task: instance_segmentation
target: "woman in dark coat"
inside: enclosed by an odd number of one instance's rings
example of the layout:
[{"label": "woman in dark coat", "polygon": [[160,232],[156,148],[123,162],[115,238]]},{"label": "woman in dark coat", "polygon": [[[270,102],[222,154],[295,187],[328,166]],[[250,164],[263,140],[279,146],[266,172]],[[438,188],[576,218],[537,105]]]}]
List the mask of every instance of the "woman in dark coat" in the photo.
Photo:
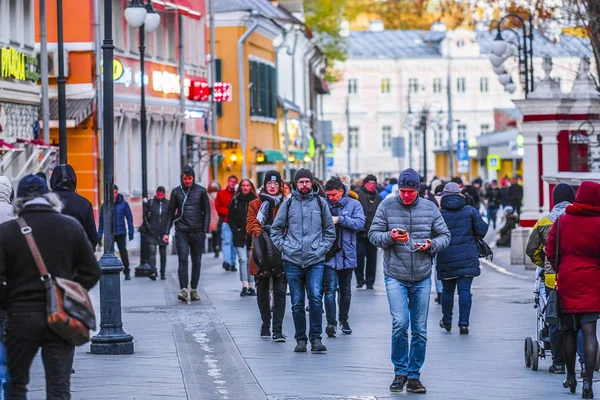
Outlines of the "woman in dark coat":
[{"label": "woman in dark coat", "polygon": [[443,289],[442,294],[442,307],[443,317],[439,325],[449,332],[451,331],[455,288],[458,289],[459,301],[459,326],[461,334],[468,334],[469,319],[472,301],[472,295],[470,291],[473,278],[480,275],[480,265],[478,257],[478,250],[474,237],[485,237],[488,227],[477,210],[471,206],[467,206],[465,197],[461,194],[461,190],[457,183],[448,183],[445,187],[441,203],[441,213],[451,234],[451,244],[437,255],[437,269],[438,279],[442,280]]},{"label": "woman in dark coat", "polygon": [[240,278],[243,287],[240,296],[256,296],[256,292],[253,286],[254,282],[253,276],[249,274],[249,252],[251,245],[251,236],[247,234],[246,229],[249,203],[257,198],[256,190],[253,183],[247,179],[243,179],[239,185],[237,190],[232,200],[229,205],[228,222],[233,234],[233,243],[238,255],[240,268]]},{"label": "woman in dark coat", "polygon": [[[557,273],[557,290],[559,295],[561,310],[561,328],[564,333],[564,348],[567,371],[567,378],[562,385],[575,393],[577,382],[575,375],[575,367],[578,331],[582,330],[585,366],[585,377],[583,381],[582,398],[593,398],[592,382],[597,349],[596,327],[600,312],[600,248],[598,244],[600,240],[600,184],[586,180],[579,188],[574,203],[566,208],[566,212],[553,225],[549,233],[545,249],[547,258]],[[557,240],[560,244],[557,255]]]}]

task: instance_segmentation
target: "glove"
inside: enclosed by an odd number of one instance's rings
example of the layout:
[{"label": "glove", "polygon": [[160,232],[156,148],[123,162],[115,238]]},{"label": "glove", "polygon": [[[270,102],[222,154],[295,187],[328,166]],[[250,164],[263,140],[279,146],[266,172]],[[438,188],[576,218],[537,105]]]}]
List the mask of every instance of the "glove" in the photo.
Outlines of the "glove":
[{"label": "glove", "polygon": [[129,241],[132,241],[134,239],[134,235],[130,233],[129,236]]}]

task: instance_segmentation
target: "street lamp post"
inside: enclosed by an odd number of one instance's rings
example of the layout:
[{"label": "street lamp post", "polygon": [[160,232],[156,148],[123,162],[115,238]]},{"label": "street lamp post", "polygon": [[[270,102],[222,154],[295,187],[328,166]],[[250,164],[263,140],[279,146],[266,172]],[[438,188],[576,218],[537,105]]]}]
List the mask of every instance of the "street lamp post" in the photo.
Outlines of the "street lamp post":
[{"label": "street lamp post", "polygon": [[[494,71],[499,77],[501,83],[509,93],[515,93],[516,86],[511,77],[504,67],[504,63],[511,54],[512,50],[502,36],[502,32],[511,32],[516,35],[519,67],[519,74],[523,76],[525,99],[534,89],[533,43],[533,18],[531,13],[528,13],[528,30],[525,20],[520,16],[516,14],[508,14],[499,20],[497,26],[497,34],[491,46],[490,60],[493,66]],[[520,42],[520,36],[514,29],[508,28],[502,29],[501,26],[504,20],[511,17],[516,18],[521,22],[522,28],[522,46]]]},{"label": "street lamp post", "polygon": [[103,215],[105,231],[104,240],[104,253],[99,262],[102,269],[102,275],[100,281],[100,310],[101,317],[100,332],[91,339],[90,353],[101,355],[115,355],[134,354],[133,337],[123,331],[121,308],[120,274],[124,266],[114,253],[114,235],[113,226],[114,198],[113,194],[114,184],[114,105],[113,58],[114,46],[112,38],[112,0],[104,0],[104,17],[105,35],[103,43],[103,60],[105,67],[103,71],[104,106],[103,111],[104,122],[103,159],[104,211]]},{"label": "street lamp post", "polygon": [[[141,84],[141,104],[140,108],[141,142],[142,182],[142,190],[143,212],[144,219],[147,214],[148,196],[147,171],[147,114],[145,100],[145,34],[154,32],[160,26],[160,17],[154,10],[150,1],[145,4],[139,0],[132,0],[130,4],[125,11],[125,17],[129,26],[135,28],[139,28],[139,42],[140,62]],[[140,234],[141,239],[140,246],[140,265],[135,268],[135,276],[149,276],[151,273],[151,268],[149,264],[149,252],[146,234]]]},{"label": "street lamp post", "polygon": [[59,131],[59,158],[60,164],[67,164],[67,148],[66,113],[66,82],[65,71],[64,48],[63,21],[63,0],[57,0],[57,14],[58,66],[59,72],[57,80],[58,90]]}]

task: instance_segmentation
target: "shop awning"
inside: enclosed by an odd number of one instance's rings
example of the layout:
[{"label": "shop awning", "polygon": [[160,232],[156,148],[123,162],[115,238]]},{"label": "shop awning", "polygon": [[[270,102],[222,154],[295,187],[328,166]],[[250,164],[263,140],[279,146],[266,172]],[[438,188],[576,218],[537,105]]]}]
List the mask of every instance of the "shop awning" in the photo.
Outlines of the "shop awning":
[{"label": "shop awning", "polygon": [[295,160],[293,161],[303,162],[306,154],[304,151],[298,150],[290,150],[290,156],[293,156]]},{"label": "shop awning", "polygon": [[[76,127],[87,118],[91,115],[94,110],[94,98],[87,98],[85,99],[66,99],[66,107],[67,127]],[[54,128],[58,127],[59,113],[59,108],[58,99],[50,99],[49,111],[50,117],[50,127]],[[41,121],[44,119],[40,116],[39,120]]]},{"label": "shop awning", "polygon": [[265,162],[271,163],[281,161],[285,161],[285,157],[283,153],[281,151],[275,150],[264,150],[263,152],[265,156]]},{"label": "shop awning", "polygon": [[0,151],[22,151],[24,150],[20,148],[3,140],[0,140]]},{"label": "shop awning", "polygon": [[202,15],[201,10],[198,10],[194,3],[198,3],[191,0],[154,0],[152,4],[155,9],[161,11],[166,11],[167,8],[172,9],[176,9],[180,15],[188,16],[188,17],[196,19],[200,19]]}]

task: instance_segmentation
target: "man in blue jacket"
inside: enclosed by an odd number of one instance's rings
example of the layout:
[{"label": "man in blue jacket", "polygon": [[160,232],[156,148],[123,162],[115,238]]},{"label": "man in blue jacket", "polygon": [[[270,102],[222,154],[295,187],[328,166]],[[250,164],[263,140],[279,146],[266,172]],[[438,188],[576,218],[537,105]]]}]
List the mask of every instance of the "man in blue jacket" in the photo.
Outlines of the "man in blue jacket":
[{"label": "man in blue jacket", "polygon": [[281,251],[284,262],[284,269],[288,281],[292,303],[292,311],[296,333],[295,337],[297,344],[294,352],[307,352],[305,298],[308,290],[310,323],[309,337],[311,342],[311,351],[319,353],[328,351],[321,341],[322,327],[322,293],[325,255],[332,246],[336,238],[334,222],[325,200],[318,196],[319,187],[315,183],[311,172],[307,169],[299,169],[295,175],[295,186],[292,192],[292,196],[282,204],[274,222],[271,227],[271,238],[274,245]]},{"label": "man in blue jacket", "polygon": [[365,216],[360,202],[349,197],[347,188],[338,177],[332,177],[326,184],[325,188],[327,195],[329,208],[331,212],[336,229],[336,239],[332,248],[326,255],[324,275],[325,306],[327,321],[326,333],[330,338],[336,336],[336,293],[339,286],[339,320],[340,328],[344,334],[352,334],[348,321],[348,317],[351,300],[351,288],[352,274],[357,265],[357,232],[364,228]]},{"label": "man in blue jacket", "polygon": [[[121,260],[124,266],[124,270],[125,280],[131,280],[130,274],[129,261],[126,243],[127,232],[129,235],[129,241],[133,240],[134,236],[134,226],[132,213],[129,205],[122,195],[118,193],[118,189],[117,185],[114,185],[114,196],[115,200],[114,207],[114,221],[113,225],[114,229],[114,239],[117,244]],[[100,213],[98,237],[101,241],[103,234],[103,219],[104,205],[103,205]]]}]

